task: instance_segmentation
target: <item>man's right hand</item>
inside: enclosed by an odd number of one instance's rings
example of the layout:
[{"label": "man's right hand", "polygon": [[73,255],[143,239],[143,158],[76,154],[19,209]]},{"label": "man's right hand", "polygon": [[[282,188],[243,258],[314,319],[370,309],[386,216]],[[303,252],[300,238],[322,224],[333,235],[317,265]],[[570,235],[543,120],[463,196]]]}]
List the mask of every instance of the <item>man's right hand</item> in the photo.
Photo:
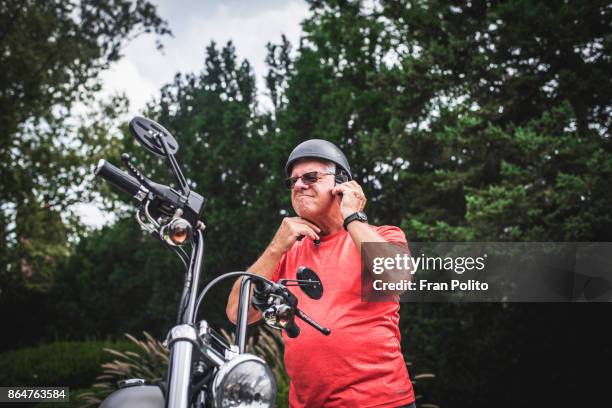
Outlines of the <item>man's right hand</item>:
[{"label": "man's right hand", "polygon": [[318,234],[321,232],[320,228],[308,221],[299,217],[285,217],[282,222],[270,244],[269,247],[281,253],[284,253],[291,248],[297,239],[301,236],[311,238],[312,240],[316,240],[320,239]]}]

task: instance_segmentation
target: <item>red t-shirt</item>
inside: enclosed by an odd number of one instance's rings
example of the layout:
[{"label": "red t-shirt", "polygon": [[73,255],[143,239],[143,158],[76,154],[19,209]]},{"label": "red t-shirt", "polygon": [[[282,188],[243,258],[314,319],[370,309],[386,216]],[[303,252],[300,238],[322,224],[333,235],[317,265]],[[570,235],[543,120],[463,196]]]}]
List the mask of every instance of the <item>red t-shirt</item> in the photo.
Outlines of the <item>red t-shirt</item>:
[{"label": "red t-shirt", "polygon": [[[322,298],[318,300],[311,299],[298,288],[290,288],[299,300],[298,307],[320,324],[331,329],[331,335],[325,336],[296,317],[296,322],[302,331],[298,337],[291,339],[283,332],[285,348],[285,367],[291,380],[289,396],[290,407],[342,407],[377,408],[396,407],[414,402],[414,394],[400,346],[399,317],[399,302],[361,302],[361,257],[350,235],[344,230],[321,238],[320,246],[315,246],[312,240],[304,239],[295,243],[292,248],[282,256],[272,279],[296,279],[297,267],[306,266],[314,270],[322,280],[324,291]],[[398,228],[391,226],[372,227],[388,242],[406,242],[405,234]]]}]

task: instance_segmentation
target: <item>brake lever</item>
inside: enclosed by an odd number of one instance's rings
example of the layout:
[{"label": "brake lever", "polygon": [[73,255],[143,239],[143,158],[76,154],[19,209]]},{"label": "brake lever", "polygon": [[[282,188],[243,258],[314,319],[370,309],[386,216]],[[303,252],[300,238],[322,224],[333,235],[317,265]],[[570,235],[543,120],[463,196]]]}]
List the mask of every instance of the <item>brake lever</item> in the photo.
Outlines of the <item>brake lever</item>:
[{"label": "brake lever", "polygon": [[295,308],[295,315],[308,324],[323,334],[327,336],[327,335],[331,334],[331,330],[328,328],[322,326],[317,323],[300,309],[296,307]]}]

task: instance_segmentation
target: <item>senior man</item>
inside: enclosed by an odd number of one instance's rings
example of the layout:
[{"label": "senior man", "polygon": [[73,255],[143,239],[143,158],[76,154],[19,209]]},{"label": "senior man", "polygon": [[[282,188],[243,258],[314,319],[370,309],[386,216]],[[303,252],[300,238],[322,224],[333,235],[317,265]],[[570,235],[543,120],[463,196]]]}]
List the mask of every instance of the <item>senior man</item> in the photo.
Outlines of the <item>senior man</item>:
[{"label": "senior man", "polygon": [[[291,407],[341,407],[378,408],[414,407],[415,397],[400,347],[399,318],[399,304],[397,300],[381,302],[363,302],[361,296],[362,260],[360,254],[362,243],[385,242],[403,244],[407,249],[405,236],[399,228],[391,226],[373,226],[367,223],[367,217],[363,211],[367,200],[359,184],[353,180],[347,159],[338,147],[326,140],[312,139],[299,144],[290,155],[285,168],[288,178],[286,183],[291,192],[291,201],[297,216],[284,218],[273,239],[249,271],[275,281],[282,279],[296,279],[296,269],[301,266],[306,266],[316,271],[323,283],[324,293],[322,299],[314,300],[295,290],[301,308],[316,321],[331,329],[331,335],[325,336],[307,325],[302,325],[300,335],[293,339],[283,334],[285,349],[285,367],[291,380],[289,402]],[[227,307],[227,315],[235,324],[237,315],[240,279],[232,287]],[[259,319],[261,314],[251,307],[249,313],[249,324]]]}]

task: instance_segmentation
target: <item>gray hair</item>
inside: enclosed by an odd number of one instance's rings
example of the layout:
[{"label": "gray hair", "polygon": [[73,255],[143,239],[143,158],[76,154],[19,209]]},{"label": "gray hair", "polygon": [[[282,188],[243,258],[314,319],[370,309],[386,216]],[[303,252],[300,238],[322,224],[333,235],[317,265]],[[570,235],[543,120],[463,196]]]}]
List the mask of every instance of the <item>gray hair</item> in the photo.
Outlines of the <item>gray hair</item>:
[{"label": "gray hair", "polygon": [[336,164],[330,161],[325,161],[326,168],[325,171],[331,173],[336,174]]},{"label": "gray hair", "polygon": [[324,171],[329,173],[336,174],[336,164],[333,162],[328,160],[316,158],[312,158],[304,157],[306,158],[301,158],[297,160],[293,163],[291,167],[293,167],[297,164],[301,162],[308,161],[318,161],[322,163],[326,166],[324,170]]}]

